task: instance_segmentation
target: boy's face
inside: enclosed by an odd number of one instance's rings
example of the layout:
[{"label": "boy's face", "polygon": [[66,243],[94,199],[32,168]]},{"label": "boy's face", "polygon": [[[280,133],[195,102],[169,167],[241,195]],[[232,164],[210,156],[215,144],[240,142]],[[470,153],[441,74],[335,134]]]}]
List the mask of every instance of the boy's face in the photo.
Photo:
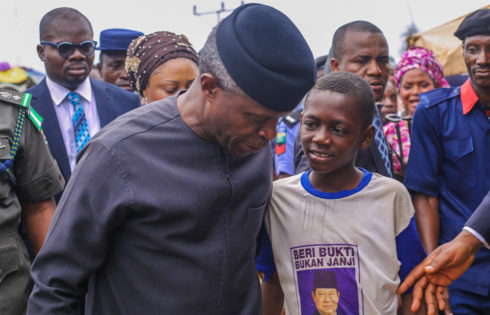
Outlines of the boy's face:
[{"label": "boy's face", "polygon": [[371,126],[367,128],[362,128],[362,121],[355,98],[337,93],[326,91],[315,91],[308,98],[301,120],[301,139],[305,155],[312,170],[316,172],[327,174],[339,170],[353,167],[353,162],[359,149],[363,149],[368,147],[372,141],[373,130]]}]

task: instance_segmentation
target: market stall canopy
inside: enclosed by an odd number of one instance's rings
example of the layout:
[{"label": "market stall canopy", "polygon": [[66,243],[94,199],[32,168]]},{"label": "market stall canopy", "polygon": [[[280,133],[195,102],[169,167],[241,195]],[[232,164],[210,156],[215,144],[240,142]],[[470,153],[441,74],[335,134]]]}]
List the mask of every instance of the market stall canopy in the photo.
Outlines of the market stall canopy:
[{"label": "market stall canopy", "polygon": [[[421,33],[415,34],[407,38],[407,47],[414,46],[424,47],[432,50],[438,60],[444,67],[444,74],[446,77],[466,73],[467,71],[462,55],[462,41],[453,35],[456,30],[464,18],[473,12],[469,12],[469,13],[446,23]],[[482,8],[490,8],[490,4]]]}]

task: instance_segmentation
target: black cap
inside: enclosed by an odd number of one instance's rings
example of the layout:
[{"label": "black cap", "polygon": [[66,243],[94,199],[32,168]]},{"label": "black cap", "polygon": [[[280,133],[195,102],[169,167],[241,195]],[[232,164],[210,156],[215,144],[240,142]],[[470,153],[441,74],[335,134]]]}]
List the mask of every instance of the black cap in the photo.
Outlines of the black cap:
[{"label": "black cap", "polygon": [[480,9],[468,15],[462,22],[454,34],[455,36],[464,41],[466,37],[477,35],[490,35],[490,9]]},{"label": "black cap", "polygon": [[293,109],[313,86],[316,80],[316,65],[311,51],[303,36],[290,19],[279,11],[269,6],[253,3],[240,6],[221,22],[217,29],[216,42],[220,57],[227,71],[240,88],[250,97],[263,106],[276,111],[288,111]]},{"label": "black cap", "polygon": [[337,283],[335,271],[331,270],[318,270],[314,272],[313,291],[319,288],[332,288],[337,289]]}]

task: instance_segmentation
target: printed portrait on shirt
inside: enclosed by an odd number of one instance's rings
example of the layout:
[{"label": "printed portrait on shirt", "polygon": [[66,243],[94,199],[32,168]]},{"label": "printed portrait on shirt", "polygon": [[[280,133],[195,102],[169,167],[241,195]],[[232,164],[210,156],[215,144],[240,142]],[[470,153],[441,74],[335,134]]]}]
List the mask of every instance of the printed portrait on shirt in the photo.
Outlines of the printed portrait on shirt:
[{"label": "printed portrait on shirt", "polygon": [[304,315],[353,315],[361,314],[359,297],[362,296],[358,289],[359,265],[357,249],[356,245],[345,245],[316,245],[296,247],[291,249],[291,256],[295,272],[296,281],[298,296],[298,313]]}]

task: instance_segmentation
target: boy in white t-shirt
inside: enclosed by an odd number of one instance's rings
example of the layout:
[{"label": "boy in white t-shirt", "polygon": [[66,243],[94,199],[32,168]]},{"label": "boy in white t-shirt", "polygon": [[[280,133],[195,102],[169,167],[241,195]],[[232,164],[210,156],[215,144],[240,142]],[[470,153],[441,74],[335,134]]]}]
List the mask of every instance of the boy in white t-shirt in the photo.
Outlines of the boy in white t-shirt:
[{"label": "boy in white t-shirt", "polygon": [[[409,194],[403,185],[392,179],[356,168],[354,162],[358,150],[367,148],[373,140],[374,128],[371,124],[374,111],[374,98],[371,88],[362,78],[348,72],[334,72],[321,77],[307,97],[301,121],[301,139],[306,157],[312,170],[274,183],[272,198],[265,216],[265,230],[260,255],[257,260],[257,269],[265,274],[263,285],[263,314],[279,314],[284,301],[287,315],[336,314],[396,314],[399,300],[396,291],[401,279],[426,256],[415,229],[414,211]],[[411,294],[402,297],[403,314],[409,313]]]}]

